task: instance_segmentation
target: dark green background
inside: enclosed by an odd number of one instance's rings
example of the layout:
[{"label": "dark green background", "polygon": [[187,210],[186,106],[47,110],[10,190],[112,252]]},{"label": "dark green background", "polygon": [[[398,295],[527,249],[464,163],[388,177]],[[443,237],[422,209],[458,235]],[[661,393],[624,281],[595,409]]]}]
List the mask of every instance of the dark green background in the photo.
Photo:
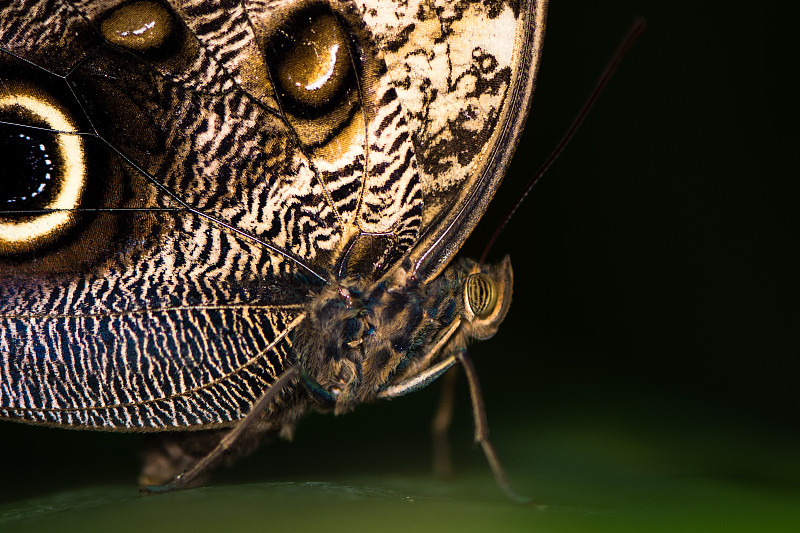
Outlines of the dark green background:
[{"label": "dark green background", "polygon": [[622,2],[555,1],[551,7],[543,60],[533,110],[514,163],[487,217],[465,250],[475,257],[501,216],[568,126],[635,15],[645,15],[649,26],[578,135],[537,188],[492,251],[495,260],[510,253],[516,276],[513,310],[496,337],[473,348],[496,446],[519,491],[536,497],[539,506],[514,506],[497,491],[479,450],[471,444],[471,419],[463,383],[453,437],[457,478],[446,484],[430,477],[429,419],[437,398],[435,387],[405,399],[368,406],[342,418],[312,416],[300,426],[295,444],[276,443],[215,478],[215,487],[155,498],[140,498],[135,494],[138,436],[70,432],[5,424],[0,427],[4,462],[0,498],[0,530],[77,526],[129,530],[392,530],[411,529],[573,531],[800,531],[800,362],[798,346],[798,200],[797,11],[789,2]]}]

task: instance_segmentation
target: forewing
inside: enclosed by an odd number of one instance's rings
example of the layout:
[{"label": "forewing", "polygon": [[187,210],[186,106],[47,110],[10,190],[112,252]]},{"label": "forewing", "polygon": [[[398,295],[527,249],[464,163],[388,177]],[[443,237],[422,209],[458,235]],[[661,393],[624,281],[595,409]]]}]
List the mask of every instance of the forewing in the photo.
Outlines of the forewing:
[{"label": "forewing", "polygon": [[401,278],[410,274],[421,280],[432,279],[446,266],[481,217],[505,173],[528,114],[540,58],[547,0],[458,0],[396,0],[387,9],[385,0],[366,3],[365,18],[380,42],[380,48],[407,116],[415,148],[424,207],[421,235],[397,273]]}]

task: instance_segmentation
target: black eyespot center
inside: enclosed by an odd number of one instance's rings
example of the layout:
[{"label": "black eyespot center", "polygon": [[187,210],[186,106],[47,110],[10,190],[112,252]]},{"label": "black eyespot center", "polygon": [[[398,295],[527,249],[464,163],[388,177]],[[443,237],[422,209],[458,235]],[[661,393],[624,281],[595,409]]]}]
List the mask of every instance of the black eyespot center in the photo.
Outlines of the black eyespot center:
[{"label": "black eyespot center", "polygon": [[0,209],[21,210],[33,209],[52,200],[59,161],[57,153],[57,143],[52,134],[38,129],[7,126],[0,129],[0,151],[4,156],[4,163],[0,168],[0,182],[3,186],[0,196]]}]

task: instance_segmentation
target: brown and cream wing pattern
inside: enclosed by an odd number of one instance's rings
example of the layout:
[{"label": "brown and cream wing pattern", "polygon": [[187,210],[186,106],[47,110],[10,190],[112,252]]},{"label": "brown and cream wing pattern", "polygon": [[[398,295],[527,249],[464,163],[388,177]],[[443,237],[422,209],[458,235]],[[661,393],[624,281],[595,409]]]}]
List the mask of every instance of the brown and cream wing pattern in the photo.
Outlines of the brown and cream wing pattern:
[{"label": "brown and cream wing pattern", "polygon": [[38,423],[113,430],[150,430],[223,426],[242,417],[283,368],[295,361],[291,332],[303,320],[305,305],[322,287],[344,277],[380,278],[401,272],[431,277],[449,261],[480,216],[498,184],[526,114],[541,42],[543,2],[371,0],[366,2],[274,0],[176,1],[23,0],[0,3],[0,148],[7,163],[0,192],[0,416]]}]

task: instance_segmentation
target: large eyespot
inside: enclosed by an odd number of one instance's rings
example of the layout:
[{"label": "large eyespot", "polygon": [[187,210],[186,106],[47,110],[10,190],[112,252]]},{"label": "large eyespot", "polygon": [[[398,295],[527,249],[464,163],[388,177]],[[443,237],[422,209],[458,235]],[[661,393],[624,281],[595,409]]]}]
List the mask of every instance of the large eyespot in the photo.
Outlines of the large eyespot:
[{"label": "large eyespot", "polygon": [[0,255],[24,253],[51,243],[73,226],[76,220],[75,209],[79,207],[85,188],[87,176],[84,140],[78,133],[77,126],[49,95],[25,86],[9,86],[10,92],[0,94],[0,151],[4,159],[0,174]]},{"label": "large eyespot", "polygon": [[138,1],[123,5],[111,12],[102,22],[100,26],[101,33],[111,43],[133,51],[142,52],[150,52],[158,50],[165,46],[175,30],[175,26],[172,15],[165,7],[158,3],[149,1]]},{"label": "large eyespot", "polygon": [[498,290],[496,285],[492,279],[485,275],[480,273],[470,274],[465,285],[465,303],[475,316],[482,318],[487,318],[494,312],[497,305],[498,297]]},{"label": "large eyespot", "polygon": [[[192,74],[196,72],[195,61],[201,61],[200,45],[196,38],[184,25],[180,19],[167,4],[151,0],[138,0],[92,14],[92,21],[99,26],[100,34],[110,43],[121,49],[140,57],[144,62],[138,66],[126,63],[137,71],[142,66],[146,65],[159,71],[162,75],[194,84],[201,88],[205,82],[201,79],[193,79]],[[117,56],[115,60],[123,68],[121,58]],[[132,73],[126,73],[124,77],[129,78]],[[208,67],[208,63],[203,63],[203,68]]]},{"label": "large eyespot", "polygon": [[277,81],[285,96],[294,101],[297,105],[310,108],[322,107],[341,91],[350,71],[351,63],[347,40],[336,18],[330,12],[319,16],[309,16],[304,27],[291,40],[291,44],[286,43],[281,62],[276,66]]},{"label": "large eyespot", "polygon": [[308,119],[317,118],[341,105],[348,92],[354,85],[353,65],[350,50],[350,39],[337,16],[321,5],[302,10],[288,18],[277,31],[268,44],[266,51],[267,59],[272,68],[274,81],[284,106],[289,113]]}]

